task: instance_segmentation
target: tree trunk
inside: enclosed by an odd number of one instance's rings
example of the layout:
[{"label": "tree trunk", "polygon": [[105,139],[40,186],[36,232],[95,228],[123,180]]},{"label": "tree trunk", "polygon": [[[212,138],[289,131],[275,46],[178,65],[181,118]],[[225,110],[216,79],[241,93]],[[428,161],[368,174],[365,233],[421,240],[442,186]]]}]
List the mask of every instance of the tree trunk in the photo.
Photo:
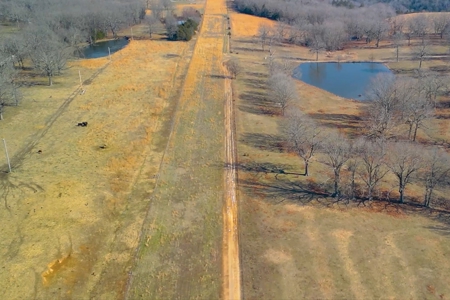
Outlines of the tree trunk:
[{"label": "tree trunk", "polygon": [[338,197],[339,193],[339,186],[340,176],[339,172],[335,170],[334,183],[334,193],[333,195],[334,197]]},{"label": "tree trunk", "polygon": [[48,77],[49,82],[49,86],[52,86],[52,77],[50,74]]},{"label": "tree trunk", "polygon": [[421,57],[420,56],[419,69],[421,69],[422,63],[423,58]]},{"label": "tree trunk", "polygon": [[319,51],[316,51],[316,61],[318,61],[318,57]]},{"label": "tree trunk", "polygon": [[308,168],[309,164],[308,160],[304,160],[305,168],[304,176],[309,176],[309,173]]},{"label": "tree trunk", "polygon": [[405,187],[401,186],[399,188],[399,195],[400,193],[399,201],[400,203],[404,203],[404,188]]},{"label": "tree trunk", "polygon": [[418,131],[419,124],[417,123],[416,122],[415,126],[413,138],[413,141],[416,141],[417,129]]},{"label": "tree trunk", "polygon": [[371,201],[373,199],[372,194],[373,187],[369,187],[368,190],[368,200]]},{"label": "tree trunk", "polygon": [[409,123],[409,127],[408,138],[410,141],[412,132],[413,123],[411,123],[413,122]]},{"label": "tree trunk", "polygon": [[398,63],[399,59],[399,46],[397,46],[396,49],[396,60]]}]

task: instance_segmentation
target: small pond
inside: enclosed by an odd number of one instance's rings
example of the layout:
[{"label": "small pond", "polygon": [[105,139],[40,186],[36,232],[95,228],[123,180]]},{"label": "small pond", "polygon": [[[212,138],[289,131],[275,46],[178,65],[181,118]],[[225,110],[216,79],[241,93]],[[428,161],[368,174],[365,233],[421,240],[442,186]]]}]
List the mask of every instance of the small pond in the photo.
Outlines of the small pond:
[{"label": "small pond", "polygon": [[83,58],[95,58],[104,57],[109,55],[109,51],[108,48],[110,48],[111,54],[112,54],[124,48],[129,42],[128,40],[124,38],[120,38],[120,39],[111,40],[107,41],[99,42],[93,45],[88,46],[81,50],[81,55],[79,55]]},{"label": "small pond", "polygon": [[362,100],[367,100],[366,90],[370,84],[372,78],[381,73],[392,73],[386,66],[380,63],[364,62],[362,63],[302,63],[294,70],[293,75],[294,78],[301,80],[308,84],[315,86],[342,97],[351,99]]}]

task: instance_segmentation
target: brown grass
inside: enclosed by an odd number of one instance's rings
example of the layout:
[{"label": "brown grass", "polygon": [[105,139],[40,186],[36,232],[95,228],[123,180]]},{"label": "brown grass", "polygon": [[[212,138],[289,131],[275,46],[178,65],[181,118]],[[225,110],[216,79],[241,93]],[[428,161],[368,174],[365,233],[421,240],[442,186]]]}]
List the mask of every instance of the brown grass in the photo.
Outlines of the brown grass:
[{"label": "brown grass", "polygon": [[[6,299],[29,298],[48,298],[52,295],[73,298],[99,297],[116,298],[123,292],[131,259],[135,249],[148,203],[147,199],[153,188],[165,138],[161,134],[174,102],[171,97],[178,92],[174,76],[181,75],[186,65],[183,54],[189,44],[152,41],[133,41],[126,48],[112,56],[112,61],[98,77],[84,85],[85,94],[76,96],[51,127],[46,123],[67,98],[79,86],[78,69],[85,80],[107,63],[106,59],[83,60],[71,62],[63,77],[56,77],[54,87],[40,86],[24,89],[24,100],[20,108],[8,108],[0,125],[2,136],[6,138],[13,161],[13,173],[0,175],[1,195],[4,209],[0,210],[2,230],[1,254],[6,259],[1,276],[2,297]],[[18,153],[33,140],[37,142],[24,156]],[[89,121],[85,128],[75,126],[80,121]],[[168,53],[180,55],[169,59],[164,55]]]},{"label": "brown grass", "polygon": [[[322,157],[318,154],[311,166],[312,175],[308,178],[297,175],[279,175],[275,178],[275,173],[253,170],[249,167],[281,168],[288,173],[303,173],[303,165],[300,159],[282,148],[279,111],[265,101],[268,62],[263,58],[269,53],[255,50],[261,48],[256,38],[249,39],[254,33],[247,33],[240,27],[245,21],[232,25],[232,51],[240,61],[243,71],[235,82],[234,90],[236,103],[239,163],[241,231],[242,262],[245,298],[252,299],[321,299],[336,299],[343,298],[366,299],[431,298],[436,296],[449,297],[448,280],[442,276],[450,266],[450,261],[440,254],[450,249],[450,244],[447,234],[450,225],[443,219],[419,215],[392,205],[374,204],[369,207],[356,207],[331,204],[330,199],[320,193],[329,188],[331,169],[321,162]],[[363,104],[337,96],[299,81],[297,84],[300,100],[296,105],[317,119],[323,126],[324,130],[337,130],[356,135],[360,134],[364,124],[360,118]],[[394,63],[394,51],[386,41],[378,50],[373,44],[357,43],[355,47],[332,53],[320,53],[319,61],[336,61],[339,55],[342,61],[370,60],[372,55],[376,61],[387,62],[389,67],[399,71],[411,70],[419,64],[411,59],[412,47],[403,46],[400,51],[402,62]],[[315,59],[307,48],[287,45],[273,47],[276,60],[287,59],[295,68],[301,61]],[[448,140],[450,136],[447,130],[449,121],[440,119],[420,133],[422,140]],[[412,185],[407,187],[407,196],[421,199],[424,187]],[[445,66],[446,62],[440,58],[425,61],[424,68]],[[391,197],[398,196],[395,186],[386,180],[380,187],[385,191],[392,190]],[[436,42],[431,51],[438,55],[444,54],[444,48]],[[238,15],[241,19],[254,20],[254,16]],[[448,115],[448,109],[441,109],[439,113]],[[449,101],[445,96],[440,101]]]}]

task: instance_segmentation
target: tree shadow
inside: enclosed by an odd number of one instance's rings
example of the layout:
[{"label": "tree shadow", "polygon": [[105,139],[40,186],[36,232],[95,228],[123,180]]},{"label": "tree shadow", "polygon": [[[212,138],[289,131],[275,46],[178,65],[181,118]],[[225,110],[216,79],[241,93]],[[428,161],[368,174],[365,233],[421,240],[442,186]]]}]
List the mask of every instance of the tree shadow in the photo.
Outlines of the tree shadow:
[{"label": "tree shadow", "polygon": [[274,152],[283,152],[286,146],[285,140],[281,137],[277,135],[273,135],[260,133],[245,133],[239,137],[239,141],[246,145],[263,150]]},{"label": "tree shadow", "polygon": [[246,92],[239,95],[240,100],[242,100],[238,106],[239,110],[254,114],[263,115],[274,115],[276,108],[274,105],[274,103],[267,98],[267,94],[262,92]]},{"label": "tree shadow", "polygon": [[328,127],[344,129],[353,129],[358,130],[364,128],[363,120],[360,116],[344,114],[336,114],[318,113],[313,114],[309,114],[312,118],[318,121],[323,125]]}]

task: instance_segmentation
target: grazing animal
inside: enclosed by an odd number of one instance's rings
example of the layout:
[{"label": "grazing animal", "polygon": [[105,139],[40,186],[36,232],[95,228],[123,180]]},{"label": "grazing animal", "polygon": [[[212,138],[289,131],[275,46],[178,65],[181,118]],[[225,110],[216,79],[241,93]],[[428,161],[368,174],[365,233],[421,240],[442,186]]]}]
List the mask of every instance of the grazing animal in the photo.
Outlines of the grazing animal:
[{"label": "grazing animal", "polygon": [[82,123],[78,123],[77,126],[84,127],[86,127],[88,124],[88,122],[80,122]]}]

